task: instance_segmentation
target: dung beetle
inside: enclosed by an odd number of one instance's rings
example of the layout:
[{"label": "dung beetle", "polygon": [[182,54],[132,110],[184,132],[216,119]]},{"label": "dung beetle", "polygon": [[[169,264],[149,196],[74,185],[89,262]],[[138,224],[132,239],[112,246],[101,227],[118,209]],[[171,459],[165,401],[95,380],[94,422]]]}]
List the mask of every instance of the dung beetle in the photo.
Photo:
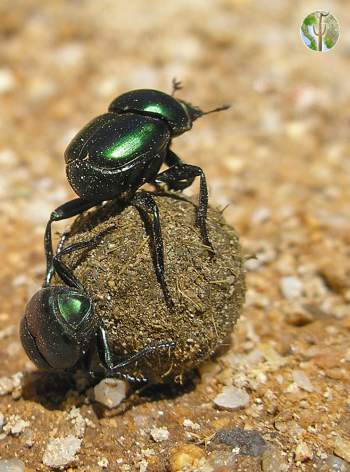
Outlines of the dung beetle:
[{"label": "dung beetle", "polygon": [[[170,148],[173,139],[191,129],[193,122],[203,115],[227,109],[227,105],[205,112],[189,103],[174,97],[175,92],[182,87],[174,78],[172,95],[150,89],[135,90],[122,94],[112,101],[107,112],[93,119],[72,139],[65,152],[66,172],[69,183],[79,197],[65,203],[54,210],[51,214],[46,228],[44,242],[47,264],[46,281],[49,285],[53,270],[53,256],[51,226],[52,222],[72,217],[108,200],[115,199],[125,206],[132,205],[138,210],[150,239],[150,246],[155,272],[168,307],[172,307],[173,303],[165,280],[163,246],[158,209],[151,192],[136,192],[145,183],[153,184],[157,190],[164,184],[171,190],[182,190],[190,186],[196,177],[200,177],[199,205],[196,216],[196,223],[200,230],[203,242],[213,256],[214,251],[208,236],[206,222],[208,195],[205,174],[200,167],[184,163]],[[159,172],[163,163],[169,167],[165,171]]]},{"label": "dung beetle", "polygon": [[45,280],[42,289],[36,292],[26,306],[20,325],[20,335],[22,344],[28,356],[39,368],[59,370],[73,370],[81,367],[92,375],[98,374],[93,369],[93,363],[97,353],[100,365],[103,369],[105,377],[120,378],[138,384],[147,382],[146,378],[133,376],[126,372],[126,368],[157,351],[175,348],[175,342],[164,342],[148,346],[121,362],[114,364],[112,351],[109,344],[107,331],[101,319],[96,316],[92,301],[82,285],[68,266],[62,261],[62,257],[77,250],[90,248],[96,245],[114,226],[110,226],[90,240],[75,243],[62,249],[66,235],[61,238],[56,254],[52,260],[52,273],[56,272],[65,285],[48,285]]}]

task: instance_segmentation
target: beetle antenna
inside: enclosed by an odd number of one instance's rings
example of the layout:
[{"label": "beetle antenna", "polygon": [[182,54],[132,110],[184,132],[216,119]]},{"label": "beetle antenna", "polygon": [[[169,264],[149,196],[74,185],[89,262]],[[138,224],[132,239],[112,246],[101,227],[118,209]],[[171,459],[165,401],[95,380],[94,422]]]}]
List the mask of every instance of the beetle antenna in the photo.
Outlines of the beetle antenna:
[{"label": "beetle antenna", "polygon": [[172,80],[172,89],[171,96],[174,96],[175,92],[182,89],[183,87],[181,83],[181,81],[177,80],[175,76]]},{"label": "beetle antenna", "polygon": [[230,104],[227,104],[223,105],[217,108],[204,112],[202,112],[202,115],[206,115],[212,113],[221,111],[229,109],[231,106]]}]

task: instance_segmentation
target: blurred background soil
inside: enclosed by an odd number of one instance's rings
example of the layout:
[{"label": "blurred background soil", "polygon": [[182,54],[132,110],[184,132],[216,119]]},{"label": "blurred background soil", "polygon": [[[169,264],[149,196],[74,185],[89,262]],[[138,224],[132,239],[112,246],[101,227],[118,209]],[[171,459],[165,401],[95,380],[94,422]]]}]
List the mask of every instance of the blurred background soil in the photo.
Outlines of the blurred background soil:
[{"label": "blurred background soil", "polygon": [[[72,461],[66,464],[80,471],[167,471],[188,470],[209,471],[348,471],[350,459],[349,342],[350,319],[349,126],[350,84],[348,77],[350,54],[350,11],[346,0],[329,2],[223,0],[161,1],[62,1],[0,1],[0,260],[0,424],[4,424],[0,439],[1,470],[9,470],[2,459],[12,459],[13,470],[48,470],[51,440],[70,437]],[[211,205],[223,208],[226,220],[238,230],[246,257],[256,255],[247,259],[247,298],[243,314],[233,335],[233,348],[216,362],[203,365],[201,378],[179,392],[157,392],[121,411],[104,411],[69,384],[69,379],[36,375],[19,342],[17,327],[24,305],[40,285],[44,274],[43,231],[51,210],[73,196],[65,177],[63,152],[71,137],[91,118],[104,112],[112,98],[127,90],[146,87],[170,91],[173,76],[182,80],[185,87],[178,96],[206,109],[230,101],[231,110],[199,120],[191,132],[174,141],[174,150],[187,162],[201,166],[208,176]],[[337,47],[324,54],[308,50],[300,39],[300,26],[306,14],[327,7],[340,23],[341,32]],[[257,432],[240,442],[234,434],[221,433],[234,427]],[[224,391],[226,408],[219,405]],[[188,193],[196,194],[195,185]]]}]

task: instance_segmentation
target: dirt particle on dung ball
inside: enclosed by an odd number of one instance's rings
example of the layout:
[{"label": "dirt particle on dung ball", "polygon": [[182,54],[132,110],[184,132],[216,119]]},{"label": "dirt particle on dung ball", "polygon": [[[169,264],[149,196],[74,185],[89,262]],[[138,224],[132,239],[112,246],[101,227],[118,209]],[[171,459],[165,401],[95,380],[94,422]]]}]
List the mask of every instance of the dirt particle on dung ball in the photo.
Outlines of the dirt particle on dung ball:
[{"label": "dirt particle on dung ball", "polygon": [[64,257],[64,262],[71,267],[93,301],[96,317],[102,319],[107,329],[116,362],[124,359],[148,346],[163,342],[175,342],[175,349],[164,349],[150,355],[128,371],[133,375],[143,376],[154,382],[175,381],[182,382],[184,375],[213,354],[227,339],[239,317],[245,294],[244,271],[239,240],[234,230],[225,223],[220,212],[209,208],[207,221],[210,238],[215,250],[215,257],[210,257],[207,247],[203,244],[199,230],[195,223],[196,206],[190,200],[171,194],[154,196],[159,209],[162,233],[164,244],[165,276],[174,305],[173,311],[167,307],[153,267],[148,238],[137,210],[131,206],[121,209],[116,202],[110,202],[80,216],[74,223],[65,245],[88,240],[115,224],[94,248],[76,252]]}]

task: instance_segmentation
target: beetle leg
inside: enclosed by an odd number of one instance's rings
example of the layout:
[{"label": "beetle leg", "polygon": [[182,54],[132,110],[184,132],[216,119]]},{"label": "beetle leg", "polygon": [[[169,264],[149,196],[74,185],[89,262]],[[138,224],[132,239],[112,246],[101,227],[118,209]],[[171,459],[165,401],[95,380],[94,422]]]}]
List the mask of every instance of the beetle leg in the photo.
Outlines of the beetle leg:
[{"label": "beetle leg", "polygon": [[66,255],[81,249],[89,248],[89,249],[98,244],[98,243],[107,233],[116,228],[114,224],[105,229],[89,240],[85,241],[78,242],[70,245],[62,249],[63,243],[67,236],[66,233],[62,236],[58,245],[59,249],[55,256],[53,257],[53,261],[52,263],[54,270],[66,285],[76,288],[84,292],[84,288],[79,281],[74,275],[72,270],[68,268],[66,264],[61,261],[61,258]]},{"label": "beetle leg", "polygon": [[95,206],[100,202],[93,201],[89,201],[79,198],[77,198],[72,200],[65,203],[57,208],[51,213],[50,218],[47,224],[45,232],[44,241],[44,245],[46,257],[46,274],[44,282],[43,287],[49,286],[54,271],[53,264],[53,258],[52,237],[51,226],[54,221],[58,221],[66,219],[77,215]]},{"label": "beetle leg", "polygon": [[[201,235],[204,243],[208,248],[212,255],[214,255],[214,250],[209,238],[207,228],[206,222],[208,203],[208,195],[206,179],[203,170],[199,167],[183,163],[178,157],[178,162],[173,165],[168,169],[157,175],[155,180],[156,184],[165,183],[169,189],[176,190],[183,189],[190,186],[196,176],[200,177],[200,184],[199,203],[196,218],[196,224],[200,229]],[[177,157],[172,151],[168,161],[169,162],[176,162],[174,156]]]},{"label": "beetle leg", "polygon": [[97,347],[100,359],[106,370],[106,377],[118,377],[132,383],[138,384],[149,382],[145,377],[136,377],[121,371],[123,369],[152,354],[158,351],[176,347],[174,342],[168,342],[160,343],[148,346],[125,360],[116,364],[113,363],[113,356],[106,331],[104,327],[100,325],[97,335]]},{"label": "beetle leg", "polygon": [[158,281],[162,289],[166,304],[170,310],[174,305],[167,286],[164,273],[164,258],[163,243],[160,224],[159,213],[156,203],[150,193],[142,191],[135,194],[130,204],[136,207],[143,221],[147,235],[150,237],[151,252],[155,271]]},{"label": "beetle leg", "polygon": [[[193,175],[189,177],[185,177],[178,181],[174,181],[170,184],[167,186],[173,190],[183,190],[188,187],[192,184],[196,176]],[[186,165],[179,156],[177,156],[172,150],[168,149],[165,159],[165,164],[170,168],[174,166]],[[157,182],[157,177],[154,185],[159,188],[160,186],[160,182]]]}]

